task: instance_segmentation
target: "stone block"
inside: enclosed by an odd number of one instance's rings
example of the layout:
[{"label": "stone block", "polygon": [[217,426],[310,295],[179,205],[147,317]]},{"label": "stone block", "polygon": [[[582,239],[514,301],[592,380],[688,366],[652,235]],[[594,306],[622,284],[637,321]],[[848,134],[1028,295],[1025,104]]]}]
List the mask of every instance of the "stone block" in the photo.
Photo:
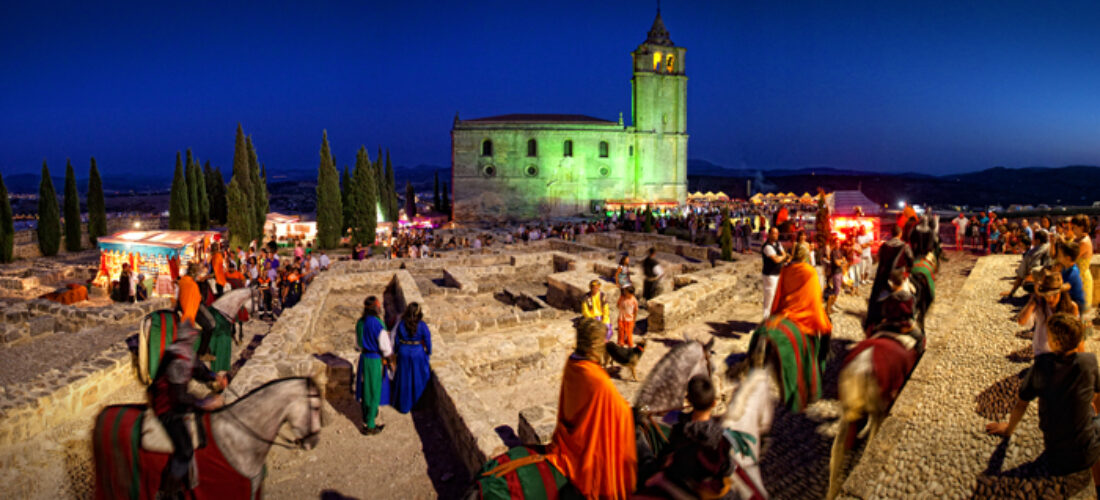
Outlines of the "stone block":
[{"label": "stone block", "polygon": [[1,340],[6,344],[10,344],[29,337],[29,330],[20,324],[16,325],[10,324],[8,325],[3,325],[0,330],[2,334]]},{"label": "stone block", "polygon": [[556,424],[556,411],[546,406],[533,406],[520,411],[517,434],[522,443],[526,445],[544,445],[549,444]]},{"label": "stone block", "polygon": [[37,336],[54,332],[56,327],[56,319],[50,316],[38,316],[28,321],[28,331],[31,336]]},{"label": "stone block", "polygon": [[447,286],[453,287],[465,292],[477,294],[478,290],[478,283],[466,269],[452,266],[443,268],[444,277],[444,281]]},{"label": "stone block", "polygon": [[455,332],[459,334],[464,333],[469,333],[476,332],[478,328],[478,322],[475,320],[457,320],[455,323]]}]

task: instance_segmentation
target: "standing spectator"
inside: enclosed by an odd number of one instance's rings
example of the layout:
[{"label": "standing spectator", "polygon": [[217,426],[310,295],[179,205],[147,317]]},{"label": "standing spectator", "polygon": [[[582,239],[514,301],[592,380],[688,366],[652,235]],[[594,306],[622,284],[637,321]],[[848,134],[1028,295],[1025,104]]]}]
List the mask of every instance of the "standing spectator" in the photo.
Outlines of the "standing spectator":
[{"label": "standing spectator", "polygon": [[969,225],[969,221],[961,211],[956,218],[952,220],[952,223],[955,227],[955,241],[956,251],[963,251],[963,240],[966,236],[967,232],[967,226]]},{"label": "standing spectator", "polygon": [[858,275],[858,280],[860,285],[865,284],[870,282],[870,275],[873,263],[872,256],[872,246],[874,239],[874,235],[866,227],[861,225],[858,230],[857,243],[860,249],[860,263]]},{"label": "standing spectator", "polygon": [[383,393],[387,393],[389,378],[384,376],[384,371],[389,364],[389,359],[392,354],[392,342],[383,322],[380,301],[374,296],[368,296],[364,302],[364,310],[356,325],[356,344],[360,352],[356,381],[356,397],[362,404],[363,432],[368,435],[378,434],[385,426],[376,422],[379,407],[383,402]]},{"label": "standing spectator", "polygon": [[1087,313],[1094,303],[1093,280],[1091,270],[1091,264],[1093,253],[1093,248],[1090,237],[1091,230],[1089,217],[1083,214],[1079,214],[1072,217],[1070,224],[1071,233],[1079,246],[1079,253],[1076,261],[1081,277],[1085,306],[1081,313]]},{"label": "standing spectator", "polygon": [[624,254],[621,258],[614,277],[616,284],[619,288],[621,290],[627,287],[631,287],[633,286],[630,274],[629,256]]},{"label": "standing spectator", "polygon": [[617,303],[618,313],[618,325],[619,329],[617,341],[620,346],[630,347],[634,347],[633,334],[638,308],[638,303],[634,295],[634,287],[628,285],[622,289]]},{"label": "standing spectator", "polygon": [[391,403],[399,413],[408,413],[420,399],[431,377],[429,361],[432,352],[431,335],[427,326],[422,320],[421,308],[417,302],[412,302],[408,306],[393,331],[396,347],[396,366]]},{"label": "standing spectator", "polygon": [[650,247],[648,251],[646,259],[643,260],[643,272],[644,276],[643,291],[643,298],[647,301],[657,296],[660,292],[659,288],[664,272],[659,262],[656,257],[656,248]]},{"label": "standing spectator", "polygon": [[763,305],[763,319],[767,319],[771,311],[782,266],[791,258],[778,241],[779,230],[773,226],[767,233],[767,239],[764,243],[761,252],[763,258],[762,275]]}]

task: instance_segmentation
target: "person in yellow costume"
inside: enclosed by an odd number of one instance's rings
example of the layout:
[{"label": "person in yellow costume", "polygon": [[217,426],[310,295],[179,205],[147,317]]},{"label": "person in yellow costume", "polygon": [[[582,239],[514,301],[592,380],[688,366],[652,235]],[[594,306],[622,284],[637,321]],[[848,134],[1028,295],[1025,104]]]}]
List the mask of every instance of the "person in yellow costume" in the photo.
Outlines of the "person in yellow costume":
[{"label": "person in yellow costume", "polygon": [[599,280],[592,280],[590,283],[590,291],[585,297],[582,303],[582,317],[596,319],[605,325],[607,329],[607,340],[610,340],[612,335],[611,322],[611,318],[608,301],[605,298],[601,290],[601,284]]}]

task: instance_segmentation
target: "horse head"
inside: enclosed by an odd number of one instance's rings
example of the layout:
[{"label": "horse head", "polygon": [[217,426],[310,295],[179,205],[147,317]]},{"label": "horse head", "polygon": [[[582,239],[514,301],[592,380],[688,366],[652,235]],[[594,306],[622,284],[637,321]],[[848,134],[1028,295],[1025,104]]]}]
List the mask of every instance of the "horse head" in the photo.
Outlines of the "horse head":
[{"label": "horse head", "polygon": [[752,433],[758,437],[770,431],[771,426],[779,400],[778,392],[771,385],[771,378],[766,370],[758,368],[751,368],[735,386],[732,397],[723,420],[723,427],[730,429]]},{"label": "horse head", "polygon": [[296,402],[295,406],[300,407],[288,411],[287,422],[291,428],[294,437],[292,441],[304,449],[309,450],[315,448],[319,442],[320,432],[323,425],[322,416],[322,396],[318,384],[311,378],[306,377],[305,382],[305,399]]}]

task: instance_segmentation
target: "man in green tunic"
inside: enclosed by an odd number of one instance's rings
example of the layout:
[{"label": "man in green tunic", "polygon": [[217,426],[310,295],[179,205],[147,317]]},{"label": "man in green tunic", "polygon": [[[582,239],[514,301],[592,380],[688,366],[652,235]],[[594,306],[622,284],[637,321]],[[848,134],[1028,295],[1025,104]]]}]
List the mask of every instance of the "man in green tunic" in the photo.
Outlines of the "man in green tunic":
[{"label": "man in green tunic", "polygon": [[384,425],[376,425],[375,421],[383,398],[384,386],[383,365],[389,363],[388,359],[392,354],[392,342],[381,318],[381,303],[376,296],[368,296],[364,302],[363,316],[356,322],[356,342],[360,352],[356,384],[356,397],[361,402],[363,419],[363,432],[368,435],[380,433]]}]

